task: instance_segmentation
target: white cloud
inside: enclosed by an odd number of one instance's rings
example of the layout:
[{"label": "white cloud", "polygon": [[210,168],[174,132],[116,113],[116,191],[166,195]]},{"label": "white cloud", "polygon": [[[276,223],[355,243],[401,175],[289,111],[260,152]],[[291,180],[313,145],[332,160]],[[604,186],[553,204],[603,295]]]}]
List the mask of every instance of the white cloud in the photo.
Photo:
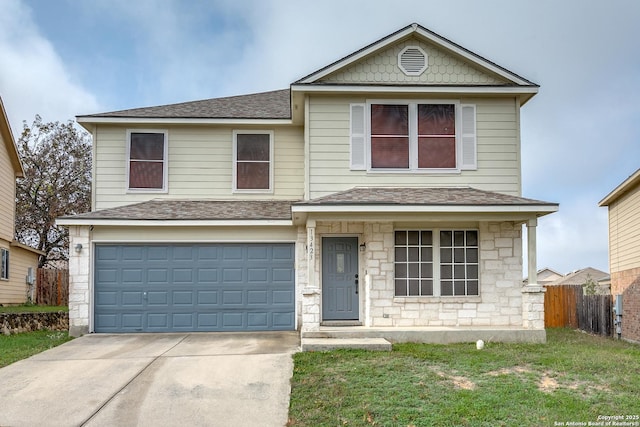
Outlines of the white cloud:
[{"label": "white cloud", "polygon": [[3,12],[0,16],[0,86],[0,92],[16,139],[22,131],[22,121],[32,122],[36,114],[40,114],[45,121],[65,121],[73,118],[80,111],[94,111],[99,109],[99,104],[93,94],[80,86],[71,76],[50,42],[41,36],[34,24],[29,9],[18,0],[5,0],[3,4]]}]

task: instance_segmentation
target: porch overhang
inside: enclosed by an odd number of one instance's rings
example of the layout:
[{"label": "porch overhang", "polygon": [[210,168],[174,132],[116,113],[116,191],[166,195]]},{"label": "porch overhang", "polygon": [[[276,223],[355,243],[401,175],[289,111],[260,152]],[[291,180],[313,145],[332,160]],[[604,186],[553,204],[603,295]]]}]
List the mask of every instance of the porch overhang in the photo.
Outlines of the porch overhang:
[{"label": "porch overhang", "polygon": [[431,222],[454,221],[506,221],[527,222],[557,211],[558,204],[469,188],[381,188],[361,187],[311,200],[294,203],[291,208],[294,225],[304,225],[308,219],[338,220],[349,221],[357,220],[378,221],[427,221]]}]

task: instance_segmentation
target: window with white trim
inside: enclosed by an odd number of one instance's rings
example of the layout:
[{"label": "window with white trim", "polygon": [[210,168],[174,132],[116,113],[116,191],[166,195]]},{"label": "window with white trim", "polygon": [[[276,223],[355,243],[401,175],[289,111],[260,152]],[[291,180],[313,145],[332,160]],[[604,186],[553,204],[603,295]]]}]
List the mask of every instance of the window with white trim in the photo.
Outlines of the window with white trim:
[{"label": "window with white trim", "polygon": [[[381,100],[370,101],[366,104],[351,104],[351,169],[394,172],[453,172],[476,169],[476,120],[475,105],[461,104],[457,100],[449,101],[434,100],[430,101],[397,101]],[[364,136],[361,123],[365,123]]]},{"label": "window with white trim", "polygon": [[128,180],[128,189],[135,191],[155,192],[167,190],[167,155],[168,151],[167,142],[167,131],[147,130],[129,130],[127,133],[127,144],[128,166],[127,172]]},{"label": "window with white trim", "polygon": [[243,192],[271,192],[273,187],[273,168],[272,164],[273,154],[273,132],[269,131],[234,131],[233,135],[234,141],[234,168],[233,187],[234,191]]},{"label": "window with white trim", "polygon": [[478,230],[450,230],[395,230],[395,297],[432,296],[479,296],[479,257]]},{"label": "window with white trim", "polygon": [[0,252],[0,279],[3,279],[8,280],[9,278],[9,250],[1,247]]}]

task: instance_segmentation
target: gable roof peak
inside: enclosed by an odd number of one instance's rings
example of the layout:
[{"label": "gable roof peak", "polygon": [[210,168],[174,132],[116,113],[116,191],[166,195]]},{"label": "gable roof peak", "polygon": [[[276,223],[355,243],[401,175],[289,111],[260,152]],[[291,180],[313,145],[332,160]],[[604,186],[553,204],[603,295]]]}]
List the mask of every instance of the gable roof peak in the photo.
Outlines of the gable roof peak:
[{"label": "gable roof peak", "polygon": [[484,71],[497,76],[514,86],[533,87],[537,89],[538,85],[499,65],[446,38],[419,24],[414,22],[332,63],[300,79],[292,84],[317,84],[325,77],[347,67],[364,58],[381,51],[393,44],[411,37],[418,37],[442,50],[462,59]]}]

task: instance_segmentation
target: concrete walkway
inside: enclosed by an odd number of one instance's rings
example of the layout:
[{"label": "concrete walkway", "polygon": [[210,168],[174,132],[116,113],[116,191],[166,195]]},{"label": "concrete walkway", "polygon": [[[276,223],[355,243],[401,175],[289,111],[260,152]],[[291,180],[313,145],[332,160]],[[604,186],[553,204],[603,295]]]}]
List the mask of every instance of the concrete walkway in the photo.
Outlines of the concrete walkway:
[{"label": "concrete walkway", "polygon": [[299,336],[297,332],[230,333],[87,335],[50,350],[0,369],[0,426],[284,426],[287,421],[293,353],[299,350]]}]

